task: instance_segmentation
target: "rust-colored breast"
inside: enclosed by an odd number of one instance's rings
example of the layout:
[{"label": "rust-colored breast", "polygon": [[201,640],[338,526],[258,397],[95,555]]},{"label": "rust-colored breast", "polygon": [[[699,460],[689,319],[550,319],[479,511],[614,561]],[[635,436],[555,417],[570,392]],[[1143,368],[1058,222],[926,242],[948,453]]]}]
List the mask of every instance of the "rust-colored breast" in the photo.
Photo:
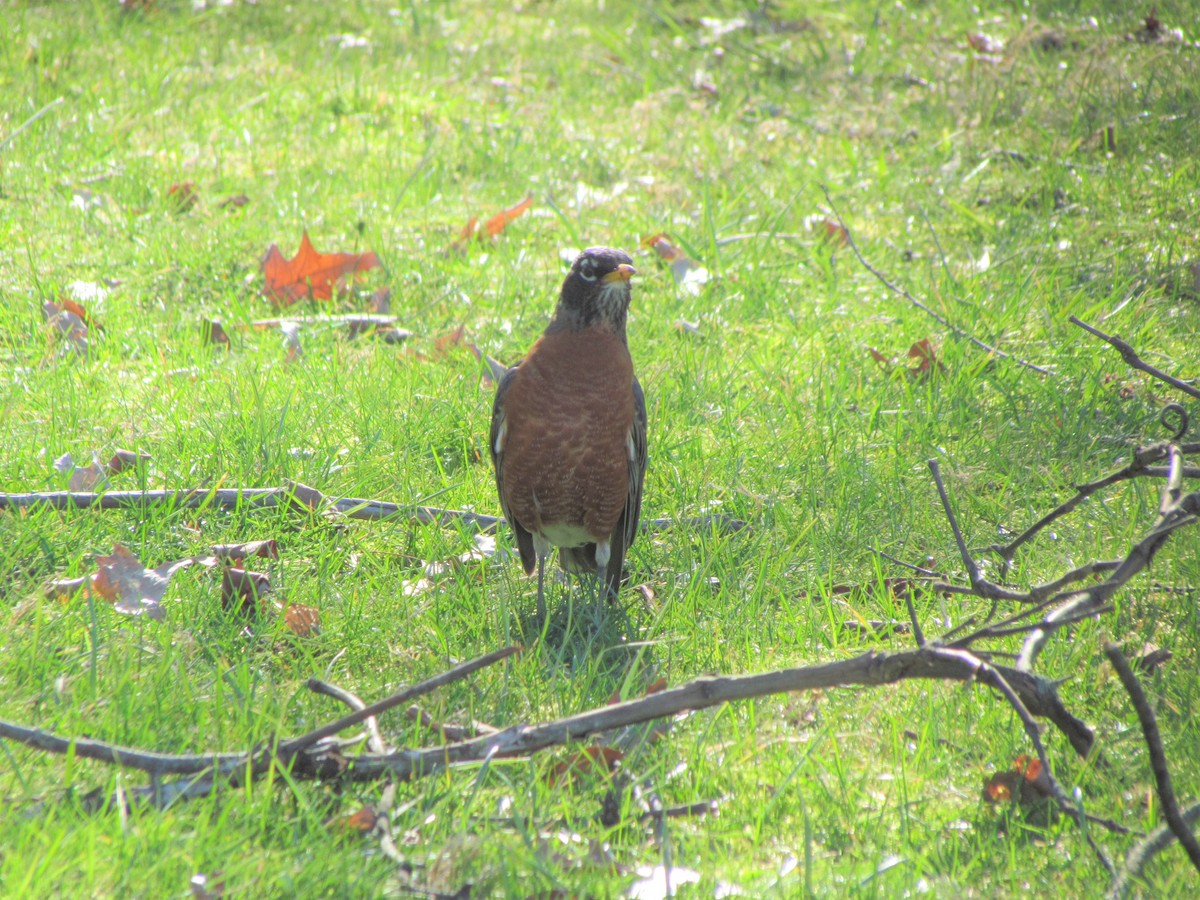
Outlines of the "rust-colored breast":
[{"label": "rust-colored breast", "polygon": [[541,533],[547,525],[582,526],[594,542],[609,539],[625,505],[629,489],[628,435],[634,419],[632,390],[633,370],[627,346],[607,329],[597,328],[579,331],[563,331],[544,336],[536,343],[518,369],[504,402],[507,430],[502,464],[504,500],[515,519],[527,530]]}]

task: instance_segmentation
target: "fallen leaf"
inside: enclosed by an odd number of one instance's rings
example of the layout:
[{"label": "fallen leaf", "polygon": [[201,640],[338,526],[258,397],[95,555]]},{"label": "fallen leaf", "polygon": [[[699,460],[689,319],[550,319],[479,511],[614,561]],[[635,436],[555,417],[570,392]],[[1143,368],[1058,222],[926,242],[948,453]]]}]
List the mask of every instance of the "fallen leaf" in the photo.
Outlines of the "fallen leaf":
[{"label": "fallen leaf", "polygon": [[527,197],[513,206],[501,211],[488,219],[480,227],[478,217],[471,217],[450,246],[450,250],[464,255],[472,238],[483,241],[497,237],[510,223],[525,213],[533,204],[533,197]]},{"label": "fallen leaf", "polygon": [[88,328],[82,315],[67,306],[78,306],[70,301],[65,301],[61,304],[46,300],[43,304],[43,314],[48,326],[65,340],[69,348],[80,355],[86,355],[88,348]]},{"label": "fallen leaf", "polygon": [[279,555],[277,543],[274,539],[265,539],[235,544],[217,544],[211,548],[213,555],[220,559],[239,561],[251,557],[257,557],[271,559],[278,559]]},{"label": "fallen leaf", "polygon": [[282,612],[285,623],[290,630],[299,637],[310,637],[320,632],[320,613],[316,608],[299,604],[287,604],[275,603],[276,609]]},{"label": "fallen leaf", "polygon": [[547,775],[547,783],[552,786],[558,785],[566,778],[574,779],[599,773],[608,774],[624,756],[623,750],[608,746],[594,745],[585,748],[574,754],[568,759],[555,764]]},{"label": "fallen leaf", "polygon": [[986,780],[983,788],[982,799],[989,803],[995,804],[1013,802],[1028,810],[1042,810],[1045,801],[1053,798],[1053,792],[1049,776],[1043,769],[1039,759],[1022,754],[1015,759],[1012,769],[996,772]]},{"label": "fallen leaf", "polygon": [[192,182],[184,182],[171,185],[167,195],[172,207],[176,213],[181,214],[192,210],[198,202],[198,195]]},{"label": "fallen leaf", "polygon": [[533,201],[532,197],[528,197],[513,206],[498,213],[485,222],[480,234],[493,239],[503,231],[505,227],[532,207]]},{"label": "fallen leaf", "polygon": [[[108,480],[105,466],[100,460],[97,452],[93,451],[91,464],[84,467],[73,467],[71,473],[68,484],[68,489],[73,492],[92,492],[98,490],[106,490],[111,487]],[[70,461],[70,455],[68,454],[56,461],[56,466],[65,460]]]},{"label": "fallen leaf", "polygon": [[150,454],[123,449],[117,449],[105,467],[109,475],[115,475],[132,468],[137,468],[152,460]]},{"label": "fallen leaf", "polygon": [[654,249],[667,263],[676,283],[684,292],[694,296],[698,295],[709,279],[709,274],[706,268],[688,256],[683,250],[672,243],[665,231],[641,239],[642,246]]},{"label": "fallen leaf", "polygon": [[119,612],[132,615],[144,614],[153,619],[165,618],[165,611],[161,605],[162,598],[173,574],[180,569],[193,564],[196,560],[189,558],[164,564],[154,569],[146,568],[137,557],[119,543],[114,545],[112,554],[97,557],[98,571],[92,578],[90,588],[98,596],[113,603],[115,609]]},{"label": "fallen leaf", "polygon": [[218,320],[201,319],[201,342],[204,344],[212,344],[230,346],[230,340],[223,327],[222,323]]},{"label": "fallen leaf", "polygon": [[435,338],[433,348],[436,354],[440,355],[444,355],[452,348],[462,344],[465,334],[465,324],[460,324],[454,331]]},{"label": "fallen leaf", "polygon": [[639,866],[636,870],[638,877],[622,895],[630,900],[664,900],[676,896],[679,885],[700,882],[701,876],[697,871],[678,866],[670,867],[658,865],[653,867]]},{"label": "fallen leaf", "polygon": [[248,197],[243,194],[239,194],[227,198],[221,201],[218,205],[219,208],[232,209],[237,209],[246,206],[250,201]]},{"label": "fallen leaf", "polygon": [[478,217],[471,217],[461,231],[458,236],[450,245],[450,249],[460,254],[465,254],[468,245],[470,241],[475,234],[478,221]]},{"label": "fallen leaf", "polygon": [[348,832],[367,833],[373,830],[379,820],[379,813],[371,805],[363,805],[354,813],[335,817],[327,823],[332,828],[339,831]]},{"label": "fallen leaf", "polygon": [[259,613],[261,605],[260,597],[271,590],[269,577],[263,573],[247,571],[237,567],[228,567],[223,570],[221,593],[222,605],[224,609],[248,613],[252,615]]},{"label": "fallen leaf", "polygon": [[946,368],[939,358],[931,341],[927,338],[913,343],[907,353],[908,358],[916,360],[914,365],[906,367],[898,366],[896,358],[887,356],[873,347],[867,347],[870,356],[890,375],[903,375],[914,381],[930,375],[935,371],[944,372]]},{"label": "fallen leaf", "polygon": [[822,231],[822,239],[827,242],[835,245],[841,247],[847,246],[849,242],[849,233],[845,226],[836,220],[822,216],[819,221]]},{"label": "fallen leaf", "polygon": [[270,245],[262,264],[265,280],[264,294],[277,306],[288,306],[305,297],[327,300],[332,298],[334,288],[370,269],[382,266],[378,257],[372,250],[361,254],[347,253],[320,254],[316,251],[305,230],[297,254],[290,260],[284,258],[277,244]]},{"label": "fallen leaf", "polygon": [[908,357],[917,360],[917,364],[909,369],[910,376],[921,376],[930,374],[935,368],[939,371],[945,371],[945,366],[940,360],[930,340],[926,338],[914,343],[908,351]]},{"label": "fallen leaf", "polygon": [[368,299],[368,311],[374,314],[385,315],[390,312],[391,298],[391,290],[387,287],[383,287],[373,292]]}]

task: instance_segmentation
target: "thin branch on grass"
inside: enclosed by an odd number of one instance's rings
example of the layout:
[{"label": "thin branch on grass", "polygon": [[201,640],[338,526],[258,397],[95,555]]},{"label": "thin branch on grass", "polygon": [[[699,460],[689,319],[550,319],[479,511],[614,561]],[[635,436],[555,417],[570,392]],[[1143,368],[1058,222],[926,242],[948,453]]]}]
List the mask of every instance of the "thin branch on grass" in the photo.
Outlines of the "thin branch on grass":
[{"label": "thin branch on grass", "polygon": [[1157,521],[1152,529],[1135,545],[1107,579],[1099,584],[1067,595],[1070,599],[1050,612],[1027,636],[1016,663],[1018,669],[1030,672],[1037,656],[1053,631],[1080,618],[1098,614],[1107,607],[1114,594],[1133,577],[1145,569],[1171,534],[1180,528],[1195,524],[1200,513],[1200,490],[1180,497],[1171,509]]},{"label": "thin branch on grass", "polygon": [[905,289],[897,286],[867,261],[856,243],[850,230],[833,201],[826,185],[820,185],[821,189],[828,203],[833,216],[844,230],[848,244],[861,264],[889,290],[903,297],[952,332],[990,354],[1002,358],[1010,360],[1023,367],[1044,375],[1055,375],[1053,371],[1029,362],[1021,358],[998,349],[984,342],[957,326],[922,302]]},{"label": "thin branch on grass", "polygon": [[1183,846],[1194,867],[1200,872],[1200,844],[1192,830],[1181,814],[1172,784],[1160,733],[1154,713],[1136,676],[1125,659],[1118,645],[1112,642],[1105,642],[1104,651],[1126,690],[1138,716],[1150,757],[1151,766],[1164,816],[1173,833]]},{"label": "thin branch on grass", "polygon": [[[173,490],[113,491],[103,493],[62,491],[56,492],[0,493],[0,509],[34,509],[44,506],[59,510],[99,508],[103,510],[130,509],[142,510],[158,507],[178,509],[216,508],[227,509],[269,509],[294,506],[316,512],[327,512],[359,520],[376,521],[403,519],[414,525],[459,525],[486,533],[493,531],[503,522],[502,518],[468,511],[416,505],[402,505],[384,501],[345,497],[327,497],[316,489],[299,483],[277,488],[201,488]],[[642,521],[642,528],[650,532],[679,527],[701,530],[712,529],[728,533],[736,532],[746,527],[746,522],[722,515],[711,515],[679,519],[650,519]]]},{"label": "thin branch on grass", "polygon": [[[1076,487],[1076,494],[1040,519],[1006,545],[990,545],[986,550],[996,553],[1007,562],[1011,561],[1016,551],[1054,521],[1071,512],[1094,493],[1112,485],[1135,477],[1154,476],[1161,477],[1166,474],[1166,469],[1149,465],[1167,458],[1172,443],[1163,441],[1134,449],[1130,463],[1121,469],[1099,479]],[[1200,453],[1200,442],[1179,445],[1179,450],[1185,454]]]},{"label": "thin branch on grass", "polygon": [[[365,709],[366,704],[354,694],[341,687],[314,677],[308,680],[307,686],[313,692],[334,698],[348,706],[353,710],[360,711]],[[372,752],[381,753],[387,752],[387,748],[378,727],[378,722],[376,716],[371,716],[364,720],[368,735],[368,747]]]},{"label": "thin branch on grass", "polygon": [[[1175,834],[1170,824],[1163,824],[1148,835],[1136,845],[1128,851],[1124,866],[1112,882],[1106,896],[1110,900],[1119,900],[1127,894],[1132,886],[1132,882],[1141,878],[1145,868],[1153,857],[1171,845],[1175,839]],[[1200,803],[1195,803],[1181,811],[1180,816],[1186,826],[1191,827],[1200,820]]]},{"label": "thin branch on grass", "polygon": [[[411,687],[406,688],[370,705],[357,709],[335,721],[328,723],[300,736],[281,743],[276,750],[282,757],[289,757],[324,739],[413,699],[454,682],[514,655],[524,649],[518,645],[512,645],[469,661]],[[309,686],[313,690],[313,683],[320,679],[310,679]]]},{"label": "thin branch on grass", "polygon": [[976,668],[979,680],[993,687],[1002,694],[1019,718],[1035,750],[1055,801],[1061,810],[1075,818],[1076,822],[1092,850],[1111,875],[1115,874],[1115,867],[1088,831],[1086,815],[1081,805],[1072,804],[1061,785],[1055,777],[1036,722],[1017,694],[997,668],[967,651],[947,648],[933,651],[961,659]]},{"label": "thin branch on grass", "polygon": [[1109,344],[1117,350],[1127,365],[1137,370],[1145,372],[1155,378],[1196,399],[1200,399],[1200,389],[1176,378],[1156,368],[1143,360],[1132,346],[1117,336],[1106,334],[1072,315],[1069,321]]},{"label": "thin branch on grass", "polygon": [[[525,755],[615,729],[737,701],[802,690],[829,689],[851,685],[879,686],[913,679],[970,682],[979,679],[979,668],[971,654],[922,647],[913,651],[890,653],[870,652],[848,660],[752,675],[707,677],[639,699],[594,709],[537,725],[519,725],[464,741],[431,748],[393,750],[387,754],[365,753],[353,757],[351,765],[327,742],[316,742],[402,701],[404,691],[300,737],[278,743],[271,752],[210,755],[206,759],[219,758],[220,764],[192,782],[199,787],[185,790],[177,785],[164,785],[172,799],[205,794],[220,780],[238,783],[246,777],[263,773],[270,765],[290,766],[294,779],[339,777],[352,781],[371,781],[390,776],[402,781],[428,777],[455,765],[481,762],[496,756]],[[1086,757],[1095,743],[1092,731],[1061,704],[1054,682],[1010,667],[989,664],[1031,714],[1055,723],[1080,755]],[[89,758],[144,770],[177,774],[196,773],[196,769],[171,766],[165,755],[102,744],[107,753],[89,752]],[[59,755],[95,744],[51,735],[0,722],[0,735]],[[512,653],[510,647],[474,661],[475,669]],[[463,666],[418,686],[460,678]],[[149,791],[129,791],[131,796],[152,800]]]},{"label": "thin branch on grass", "polygon": [[9,134],[0,143],[0,153],[4,152],[12,141],[25,130],[57,106],[64,102],[64,98],[61,96],[49,102],[37,111]]}]

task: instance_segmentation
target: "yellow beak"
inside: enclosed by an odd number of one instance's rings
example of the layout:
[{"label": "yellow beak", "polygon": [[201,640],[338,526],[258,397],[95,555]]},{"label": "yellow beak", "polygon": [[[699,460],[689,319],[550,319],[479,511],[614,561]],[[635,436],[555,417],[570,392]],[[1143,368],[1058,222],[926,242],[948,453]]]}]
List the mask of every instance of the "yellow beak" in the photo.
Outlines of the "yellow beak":
[{"label": "yellow beak", "polygon": [[601,280],[605,283],[612,283],[619,280],[628,282],[633,275],[637,274],[635,269],[632,265],[626,264],[620,264],[615,270],[603,276]]}]

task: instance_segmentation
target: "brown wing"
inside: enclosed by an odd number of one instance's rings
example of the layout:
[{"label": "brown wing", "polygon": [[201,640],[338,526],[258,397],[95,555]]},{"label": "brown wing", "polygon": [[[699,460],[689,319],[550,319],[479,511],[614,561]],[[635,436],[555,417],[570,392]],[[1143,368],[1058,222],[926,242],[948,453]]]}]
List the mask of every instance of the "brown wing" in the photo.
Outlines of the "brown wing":
[{"label": "brown wing", "polygon": [[531,575],[537,562],[531,533],[520,525],[514,518],[507,502],[504,486],[504,450],[506,426],[504,399],[518,373],[520,362],[507,370],[498,385],[494,402],[489,437],[489,449],[493,464],[496,484],[502,511],[505,519],[513,530],[524,570],[527,575]]}]

